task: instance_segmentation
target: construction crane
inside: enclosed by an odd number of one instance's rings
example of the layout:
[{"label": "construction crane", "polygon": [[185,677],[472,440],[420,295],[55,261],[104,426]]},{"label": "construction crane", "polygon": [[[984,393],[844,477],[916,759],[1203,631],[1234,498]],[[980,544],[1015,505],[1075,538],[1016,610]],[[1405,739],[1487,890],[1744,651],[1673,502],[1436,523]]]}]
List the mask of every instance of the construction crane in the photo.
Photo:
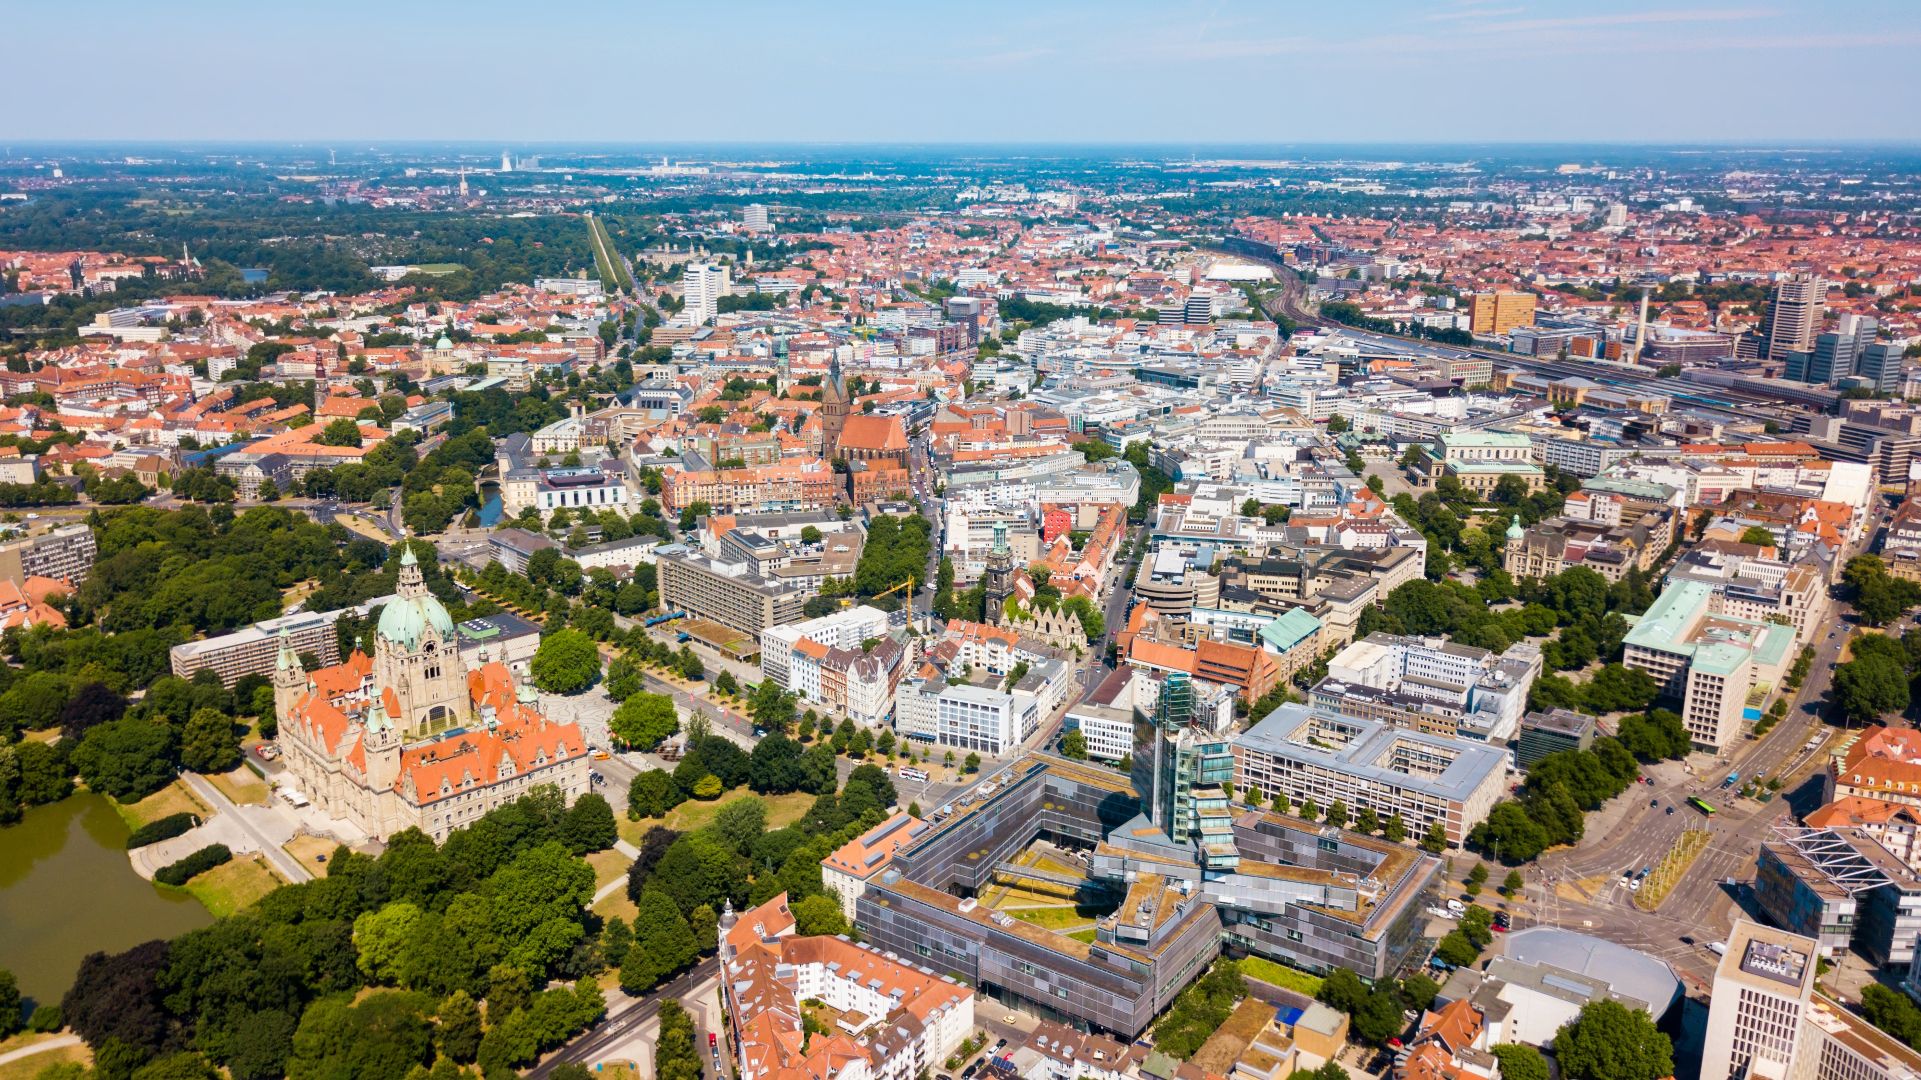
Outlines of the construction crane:
[{"label": "construction crane", "polygon": [[[906,592],[906,606],[907,614],[910,620],[913,616],[914,589],[917,583],[917,579],[911,575],[901,583],[875,594],[867,599],[873,601],[904,591]],[[841,601],[841,608],[851,607],[854,602],[853,598],[843,597]]]}]

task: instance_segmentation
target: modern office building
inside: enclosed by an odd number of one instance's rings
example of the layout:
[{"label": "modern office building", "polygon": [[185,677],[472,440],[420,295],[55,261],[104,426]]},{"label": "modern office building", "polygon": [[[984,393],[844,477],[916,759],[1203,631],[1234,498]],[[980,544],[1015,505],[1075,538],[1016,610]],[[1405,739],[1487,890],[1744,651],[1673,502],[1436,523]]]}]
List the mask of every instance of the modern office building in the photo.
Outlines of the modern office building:
[{"label": "modern office building", "polygon": [[1532,326],[1535,320],[1536,298],[1533,294],[1512,292],[1476,293],[1470,297],[1469,316],[1471,333],[1478,335],[1505,335],[1518,326]]},{"label": "modern office building", "polygon": [[730,293],[730,275],[727,266],[707,263],[690,263],[685,266],[682,279],[684,307],[681,314],[689,326],[699,326],[711,323],[718,313],[717,305],[720,298]]},{"label": "modern office building", "polygon": [[755,636],[757,642],[763,629],[800,620],[812,591],[783,586],[754,575],[746,563],[717,561],[699,552],[690,551],[679,555],[663,555],[655,561],[662,608],[682,611]]},{"label": "modern office building", "polygon": [[758,203],[745,206],[742,210],[742,227],[748,231],[757,233],[771,231],[769,216],[766,206]]},{"label": "modern office building", "polygon": [[1804,936],[1741,920],[1731,931],[1711,988],[1709,1017],[1703,1050],[1700,1080],[1913,1080],[1921,1075],[1921,1055],[1814,988],[1817,971],[1816,942]]},{"label": "modern office building", "polygon": [[1549,755],[1568,750],[1586,750],[1592,745],[1597,726],[1596,718],[1561,707],[1544,712],[1530,712],[1522,718],[1516,752],[1517,765],[1527,770]]},{"label": "modern office building", "polygon": [[1700,1075],[1703,1080],[1799,1080],[1808,1074],[1799,1067],[1807,1065],[1803,1026],[1811,1001],[1817,963],[1816,943],[1808,937],[1740,920],[1733,926],[1714,976]]},{"label": "modern office building", "polygon": [[1297,807],[1311,800],[1323,809],[1340,800],[1352,815],[1370,807],[1382,821],[1399,814],[1409,836],[1421,836],[1439,821],[1450,845],[1458,847],[1504,793],[1507,752],[1484,744],[1395,727],[1376,721],[1335,716],[1302,704],[1287,703],[1232,740],[1236,790],[1285,795]]},{"label": "modern office building", "polygon": [[1903,383],[1905,364],[1902,347],[1894,343],[1877,341],[1862,348],[1855,361],[1855,374],[1867,380],[1870,388],[1878,393],[1893,395],[1899,394]]},{"label": "modern office building", "polygon": [[1660,684],[1663,696],[1680,701],[1683,722],[1696,745],[1720,751],[1744,732],[1746,723],[1759,720],[1768,697],[1777,690],[1793,654],[1796,634],[1792,626],[1715,613],[1717,586],[1707,580],[1673,580],[1630,630],[1624,642],[1624,666],[1646,672]]},{"label": "modern office building", "polygon": [[1156,704],[1153,728],[1135,761],[1136,770],[1146,781],[1135,786],[1148,793],[1147,814],[1176,846],[1193,849],[1204,872],[1230,871],[1238,864],[1238,852],[1233,842],[1233,816],[1226,790],[1234,778],[1234,761],[1226,726],[1208,722],[1196,709],[1192,684],[1186,674],[1174,673],[1164,678]]},{"label": "modern office building", "polygon": [[1794,274],[1777,283],[1772,293],[1762,332],[1763,359],[1785,362],[1792,353],[1812,350],[1821,327],[1825,311],[1826,282],[1817,276],[1806,274]]},{"label": "modern office building", "polygon": [[[1439,860],[1407,847],[1259,811],[1244,811],[1232,824],[1233,843],[1245,856],[1236,872],[1204,872],[1193,847],[1172,841],[1164,825],[1145,816],[1139,792],[1116,771],[1034,754],[999,772],[930,817],[927,831],[894,850],[890,866],[869,883],[856,904],[856,928],[875,947],[969,983],[990,999],[1017,1004],[1045,1019],[1132,1040],[1223,948],[1253,952],[1318,972],[1344,966],[1371,980],[1392,974],[1419,943],[1425,896],[1438,875]],[[985,905],[979,899],[996,882],[1040,876],[1117,900],[1114,914],[1099,919],[1092,943],[1058,935]],[[1016,863],[1019,855],[1039,838],[1073,854],[1086,876],[1073,877]]]},{"label": "modern office building", "polygon": [[1866,831],[1848,828],[1805,828],[1778,823],[1774,837],[1760,846],[1754,890],[1756,903],[1772,922],[1813,939],[1822,957],[1850,950],[1875,965],[1907,970],[1914,960],[1917,937],[1921,937],[1921,878]]},{"label": "modern office building", "polygon": [[1133,755],[1139,741],[1136,726],[1142,722],[1135,705],[1134,679],[1145,677],[1124,667],[1114,671],[1090,692],[1072,705],[1065,715],[1064,724],[1067,730],[1079,730],[1084,738],[1089,757],[1105,762],[1118,762]]}]

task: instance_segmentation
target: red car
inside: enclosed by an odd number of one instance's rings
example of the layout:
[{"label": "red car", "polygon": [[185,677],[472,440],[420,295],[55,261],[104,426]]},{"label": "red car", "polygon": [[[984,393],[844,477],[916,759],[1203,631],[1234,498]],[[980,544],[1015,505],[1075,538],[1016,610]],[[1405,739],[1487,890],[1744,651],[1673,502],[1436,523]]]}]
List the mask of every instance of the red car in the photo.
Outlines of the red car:
[{"label": "red car", "polygon": [[717,1050],[717,1034],[710,1032],[709,1035],[709,1040],[710,1050]]}]

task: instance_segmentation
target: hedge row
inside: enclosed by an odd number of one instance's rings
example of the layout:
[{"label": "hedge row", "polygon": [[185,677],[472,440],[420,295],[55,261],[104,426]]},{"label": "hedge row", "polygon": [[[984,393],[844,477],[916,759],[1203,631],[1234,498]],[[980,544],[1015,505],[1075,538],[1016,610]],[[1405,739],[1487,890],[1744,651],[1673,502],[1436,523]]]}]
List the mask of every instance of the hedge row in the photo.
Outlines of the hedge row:
[{"label": "hedge row", "polygon": [[193,877],[230,861],[232,857],[230,850],[223,844],[214,844],[203,848],[157,871],[155,875],[155,881],[165,885],[182,886]]},{"label": "hedge row", "polygon": [[150,822],[133,831],[124,844],[129,851],[180,835],[198,825],[198,816],[189,812],[179,812]]}]

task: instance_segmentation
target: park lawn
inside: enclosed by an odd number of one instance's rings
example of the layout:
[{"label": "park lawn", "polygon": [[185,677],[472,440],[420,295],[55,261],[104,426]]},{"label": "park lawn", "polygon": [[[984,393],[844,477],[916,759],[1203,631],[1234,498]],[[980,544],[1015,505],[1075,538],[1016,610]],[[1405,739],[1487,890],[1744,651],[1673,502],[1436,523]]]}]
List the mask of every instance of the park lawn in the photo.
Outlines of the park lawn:
[{"label": "park lawn", "polygon": [[204,818],[210,815],[210,810],[186,788],[184,781],[176,780],[149,796],[131,804],[123,804],[116,800],[109,800],[131,830],[136,829],[148,823],[173,814],[183,812],[198,814]]},{"label": "park lawn", "polygon": [[285,851],[318,877],[326,876],[330,868],[330,863],[319,862],[317,856],[330,856],[338,845],[337,841],[312,835],[302,834],[294,837],[282,847]]},{"label": "park lawn", "polygon": [[637,905],[628,898],[625,889],[616,891],[592,906],[591,910],[604,918],[617,917],[631,921],[637,914]]},{"label": "park lawn", "polygon": [[[0,1080],[31,1080],[49,1066],[65,1063],[76,1063],[84,1066],[91,1064],[91,1053],[85,1043],[56,1048],[30,1055],[0,1066]],[[55,1038],[55,1034],[23,1033],[5,1040],[0,1040],[0,1054],[16,1051]]]},{"label": "park lawn", "polygon": [[[755,794],[741,785],[710,801],[690,800],[681,804],[662,818],[649,818],[636,821],[621,817],[616,823],[621,839],[637,845],[648,829],[656,825],[662,825],[683,833],[704,827],[714,820],[721,806],[738,798]],[[803,818],[816,797],[803,791],[785,794],[757,796],[767,805],[766,826],[769,831],[780,829]]]},{"label": "park lawn", "polygon": [[30,730],[23,733],[23,741],[52,744],[58,741],[61,737],[61,729],[57,726],[39,730]]},{"label": "park lawn", "polygon": [[243,764],[228,772],[219,774],[205,774],[210,783],[235,804],[264,805],[270,800],[270,790],[266,782]]},{"label": "park lawn", "polygon": [[1239,960],[1239,968],[1243,975],[1312,997],[1317,995],[1323,981],[1320,977],[1257,956],[1249,956]]},{"label": "park lawn", "polygon": [[251,905],[284,883],[269,869],[264,859],[258,856],[236,858],[189,880],[185,887],[216,918],[230,915]]},{"label": "park lawn", "polygon": [[604,851],[596,852],[586,856],[586,860],[595,872],[595,886],[596,890],[617,879],[624,879],[628,869],[634,861],[617,850],[611,848]]}]

